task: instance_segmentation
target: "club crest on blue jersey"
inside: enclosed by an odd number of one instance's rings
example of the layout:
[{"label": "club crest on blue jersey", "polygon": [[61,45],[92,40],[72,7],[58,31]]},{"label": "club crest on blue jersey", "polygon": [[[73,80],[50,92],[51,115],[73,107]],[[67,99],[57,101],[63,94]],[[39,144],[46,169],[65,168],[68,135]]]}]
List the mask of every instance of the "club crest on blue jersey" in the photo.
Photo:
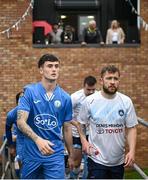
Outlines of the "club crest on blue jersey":
[{"label": "club crest on blue jersey", "polygon": [[34,119],[34,123],[37,127],[42,129],[45,130],[50,130],[56,128],[58,126],[58,122],[56,117],[52,115],[48,114],[41,114],[37,115]]},{"label": "club crest on blue jersey", "polygon": [[54,106],[57,108],[61,107],[61,102],[58,100],[57,100],[54,102]]},{"label": "club crest on blue jersey", "polygon": [[118,112],[120,116],[123,116],[124,114],[124,110],[119,110]]}]

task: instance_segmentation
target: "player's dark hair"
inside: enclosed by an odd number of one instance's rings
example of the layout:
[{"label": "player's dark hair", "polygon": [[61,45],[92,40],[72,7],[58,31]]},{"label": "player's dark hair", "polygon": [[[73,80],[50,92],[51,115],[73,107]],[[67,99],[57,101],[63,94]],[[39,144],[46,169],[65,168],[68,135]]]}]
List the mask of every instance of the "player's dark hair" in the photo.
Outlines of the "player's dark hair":
[{"label": "player's dark hair", "polygon": [[84,84],[84,87],[86,83],[88,86],[94,86],[97,82],[96,78],[92,76],[87,76],[84,80],[83,86]]},{"label": "player's dark hair", "polygon": [[59,62],[60,61],[55,55],[49,54],[45,54],[39,59],[38,64],[38,68],[39,68],[47,61],[53,62],[57,62],[58,61]]},{"label": "player's dark hair", "polygon": [[112,65],[108,65],[108,66],[103,67],[101,71],[101,77],[103,77],[103,75],[107,72],[112,73],[116,73],[117,71],[120,77],[120,72],[118,68],[116,66]]},{"label": "player's dark hair", "polygon": [[16,94],[16,104],[18,104],[19,99],[23,92],[21,90],[20,92]]}]

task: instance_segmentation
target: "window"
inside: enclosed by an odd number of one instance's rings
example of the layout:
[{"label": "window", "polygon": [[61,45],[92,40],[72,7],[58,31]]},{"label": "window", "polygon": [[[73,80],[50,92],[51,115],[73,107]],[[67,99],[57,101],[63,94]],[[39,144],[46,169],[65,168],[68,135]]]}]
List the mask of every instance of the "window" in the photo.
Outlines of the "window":
[{"label": "window", "polygon": [[[118,20],[126,35],[125,43],[140,43],[140,24],[137,15],[132,12],[132,9],[128,1],[124,0],[66,0],[45,0],[43,1],[39,0],[35,0],[33,12],[33,21],[34,25],[33,42],[35,44],[45,44],[46,40],[47,39],[53,25],[54,24],[59,23],[60,27],[63,28],[67,25],[71,25],[75,33],[75,43],[80,43],[83,29],[88,23],[92,19],[96,20],[98,26],[102,34],[104,42],[105,42],[107,30],[109,27],[112,20],[114,19]],[[140,0],[130,0],[139,14],[140,6]]]},{"label": "window", "polygon": [[79,14],[81,15],[74,13],[76,14],[69,14],[65,12],[65,13],[60,15],[59,18],[60,25],[64,26],[62,28],[64,29],[65,26],[68,25],[72,26],[74,29],[76,38],[75,36],[75,43],[79,43],[81,40],[82,33],[84,28],[87,26],[89,21],[92,20],[96,20],[96,18],[95,14],[91,14],[88,12],[87,14],[87,12],[84,14]]},{"label": "window", "polygon": [[85,27],[87,27],[88,24],[90,20],[96,20],[96,16],[93,14],[89,15],[79,15],[78,18],[78,29],[79,39],[81,39],[82,34]]}]

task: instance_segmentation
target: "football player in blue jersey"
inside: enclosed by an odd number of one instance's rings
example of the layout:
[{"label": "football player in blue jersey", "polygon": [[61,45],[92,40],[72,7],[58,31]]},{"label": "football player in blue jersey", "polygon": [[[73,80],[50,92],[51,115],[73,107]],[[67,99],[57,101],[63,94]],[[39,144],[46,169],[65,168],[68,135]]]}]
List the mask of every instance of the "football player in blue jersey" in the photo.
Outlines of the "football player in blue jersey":
[{"label": "football player in blue jersey", "polygon": [[[17,159],[17,160],[19,164],[19,169],[17,169],[17,173],[16,171],[18,178],[19,176],[19,170],[21,165],[22,155],[21,157],[23,145],[23,135],[19,130],[17,127],[16,121],[17,119],[17,108],[18,106],[16,106],[16,107],[9,111],[7,114],[5,128],[6,136],[8,144],[8,146],[10,149],[10,153],[12,157],[12,160],[16,155]],[[20,92],[16,94],[16,104],[18,105],[19,99],[22,95],[22,92]]]},{"label": "football player in blue jersey", "polygon": [[[40,73],[42,77],[40,82],[28,85],[24,87],[24,94],[20,101],[18,109],[18,113],[17,122],[19,129],[23,132],[25,136],[24,140],[23,159],[22,174],[21,179],[36,179],[40,178],[45,179],[64,179],[65,170],[64,157],[64,153],[63,136],[64,133],[64,138],[67,148],[69,156],[69,160],[68,160],[70,168],[74,167],[73,166],[73,161],[72,134],[71,129],[70,120],[72,120],[72,104],[71,100],[70,95],[63,90],[57,83],[57,80],[59,76],[60,63],[59,59],[55,56],[51,54],[45,54],[39,59],[38,66]],[[62,133],[62,126],[63,127],[63,135]]]}]

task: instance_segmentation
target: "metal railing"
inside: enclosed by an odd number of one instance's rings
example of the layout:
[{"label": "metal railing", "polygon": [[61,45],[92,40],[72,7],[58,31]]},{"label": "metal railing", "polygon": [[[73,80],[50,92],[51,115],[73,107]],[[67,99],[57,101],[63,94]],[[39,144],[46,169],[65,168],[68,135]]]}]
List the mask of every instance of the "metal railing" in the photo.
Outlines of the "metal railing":
[{"label": "metal railing", "polygon": [[142,119],[139,117],[138,118],[138,122],[142,125],[146,127],[148,127],[148,121],[146,121]]},{"label": "metal railing", "polygon": [[[141,176],[142,177],[145,179],[148,179],[148,177],[140,167],[135,163],[134,163],[133,167]],[[148,127],[148,122],[144,120],[139,117],[138,116],[138,120],[139,124],[144,125],[142,126]]]},{"label": "metal railing", "polygon": [[141,176],[142,177],[144,178],[142,179],[147,179],[148,180],[148,177],[140,167],[135,163],[134,163],[133,167]]},{"label": "metal railing", "polygon": [[6,178],[11,179],[11,169],[10,165],[11,167],[11,162],[9,150],[7,147],[7,139],[5,139],[0,149],[0,154],[2,158],[2,174],[0,178],[2,179]]},{"label": "metal railing", "polygon": [[[12,179],[12,164],[10,155],[9,148],[7,146],[7,139],[5,139],[1,147],[0,148],[0,155],[2,158],[2,174],[0,178],[1,179],[6,179],[4,178],[11,179]],[[134,170],[135,170],[140,174],[143,179],[147,179],[148,180],[148,177],[140,167],[139,167],[135,162],[133,166]],[[148,127],[148,122],[138,117],[138,122],[143,125],[143,126]]]}]

